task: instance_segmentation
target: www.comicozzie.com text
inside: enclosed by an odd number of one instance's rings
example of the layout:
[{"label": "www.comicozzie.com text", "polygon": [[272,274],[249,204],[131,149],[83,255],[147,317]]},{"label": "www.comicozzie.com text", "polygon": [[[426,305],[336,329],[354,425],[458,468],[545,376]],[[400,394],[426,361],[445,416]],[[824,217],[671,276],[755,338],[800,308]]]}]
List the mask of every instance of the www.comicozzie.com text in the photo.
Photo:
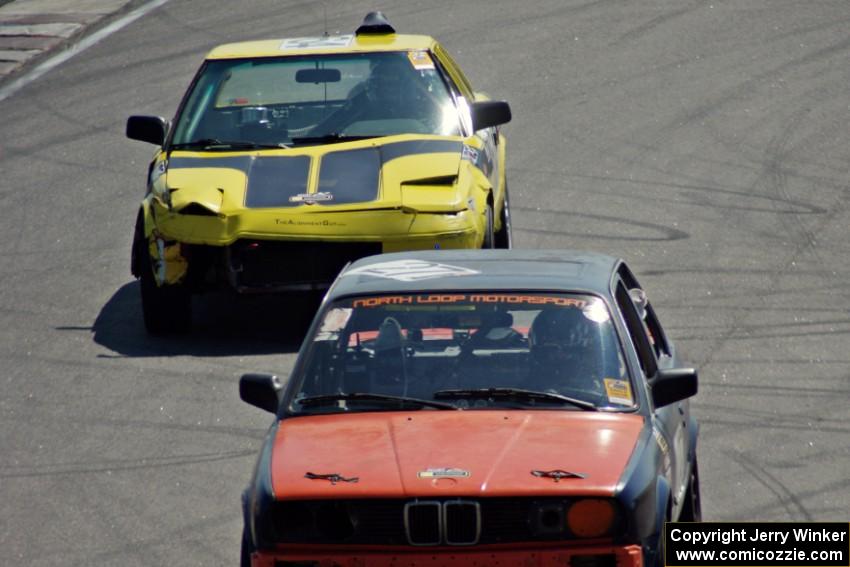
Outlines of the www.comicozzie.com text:
[{"label": "www.comicozzie.com text", "polygon": [[847,531],[820,530],[809,528],[797,528],[790,530],[765,530],[760,528],[716,529],[708,531],[685,531],[674,527],[670,532],[670,539],[674,541],[681,541],[698,544],[703,543],[721,543],[725,545],[734,542],[745,542],[749,541],[787,543],[793,533],[794,541],[801,542],[839,542],[846,541]]}]

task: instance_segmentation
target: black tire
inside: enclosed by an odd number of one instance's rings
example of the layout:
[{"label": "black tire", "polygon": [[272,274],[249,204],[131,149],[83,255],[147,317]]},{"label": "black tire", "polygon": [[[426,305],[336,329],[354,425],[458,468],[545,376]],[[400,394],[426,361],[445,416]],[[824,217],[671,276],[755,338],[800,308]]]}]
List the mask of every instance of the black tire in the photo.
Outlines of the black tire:
[{"label": "black tire", "polygon": [[146,246],[140,246],[140,279],[141,301],[145,328],[148,333],[155,336],[187,333],[191,328],[191,295],[183,285],[168,285],[158,286],[155,280],[148,250]]},{"label": "black tire", "polygon": [[492,205],[488,203],[485,212],[485,230],[484,239],[482,245],[482,249],[492,249],[496,246],[494,230],[494,214]]},{"label": "black tire", "polygon": [[243,532],[240,553],[240,567],[251,567],[251,555],[254,550],[247,527],[243,527]]},{"label": "black tire", "polygon": [[644,556],[645,564],[651,567],[665,567],[665,551],[663,531],[665,523],[670,520],[670,511],[668,510],[665,514],[661,529],[662,531],[657,534],[653,547],[655,552],[650,556],[651,558],[648,562],[646,555]]},{"label": "black tire", "polygon": [[500,212],[501,228],[495,235],[495,247],[499,249],[508,249],[512,248],[512,236],[510,210],[508,187],[506,182],[505,187],[505,193],[504,206]]},{"label": "black tire", "polygon": [[701,505],[701,498],[700,493],[698,464],[696,458],[693,463],[688,487],[685,494],[683,507],[678,521],[687,522],[702,522]]}]

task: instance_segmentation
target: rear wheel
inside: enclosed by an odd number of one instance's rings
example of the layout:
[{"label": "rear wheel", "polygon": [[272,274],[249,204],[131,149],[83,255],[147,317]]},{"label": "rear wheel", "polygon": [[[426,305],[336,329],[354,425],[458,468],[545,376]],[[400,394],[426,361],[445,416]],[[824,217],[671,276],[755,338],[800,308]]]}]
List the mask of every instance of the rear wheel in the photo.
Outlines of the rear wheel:
[{"label": "rear wheel", "polygon": [[687,522],[702,522],[701,507],[701,500],[700,496],[699,479],[698,464],[696,459],[694,459],[688,487],[685,495],[683,507],[678,521]]},{"label": "rear wheel", "polygon": [[505,187],[505,196],[503,208],[500,212],[501,226],[500,230],[495,235],[495,247],[501,249],[510,249],[512,246],[511,220],[510,215],[508,187],[506,182]]},{"label": "rear wheel", "polygon": [[146,246],[140,246],[138,250],[140,254],[140,277],[141,299],[144,322],[147,332],[152,335],[180,334],[188,332],[191,327],[191,295],[183,285],[166,285],[158,286],[154,278],[149,252]]}]

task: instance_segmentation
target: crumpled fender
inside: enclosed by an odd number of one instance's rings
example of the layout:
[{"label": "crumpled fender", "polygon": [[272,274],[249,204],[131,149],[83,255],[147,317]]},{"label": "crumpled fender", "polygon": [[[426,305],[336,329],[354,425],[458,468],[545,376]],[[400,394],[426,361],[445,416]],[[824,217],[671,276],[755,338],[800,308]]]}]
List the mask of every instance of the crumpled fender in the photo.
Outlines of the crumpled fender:
[{"label": "crumpled fender", "polygon": [[168,241],[155,231],[148,240],[148,248],[155,280],[159,286],[179,284],[184,280],[188,271],[188,260],[183,256],[180,243],[175,241]]},{"label": "crumpled fender", "polygon": [[[158,286],[179,284],[184,280],[188,271],[188,261],[182,253],[181,246],[178,242],[167,240],[157,232],[149,199],[144,199],[137,220],[132,251],[131,272],[135,277],[141,277],[143,269],[151,269]],[[150,261],[150,266],[145,266],[145,255]]]}]

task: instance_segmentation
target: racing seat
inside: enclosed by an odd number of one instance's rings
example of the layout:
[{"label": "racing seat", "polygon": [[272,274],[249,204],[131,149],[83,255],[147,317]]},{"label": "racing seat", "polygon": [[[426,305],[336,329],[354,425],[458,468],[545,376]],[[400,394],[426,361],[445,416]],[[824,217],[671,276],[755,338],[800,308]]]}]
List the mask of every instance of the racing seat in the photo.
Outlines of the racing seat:
[{"label": "racing seat", "polygon": [[405,339],[400,325],[394,317],[387,317],[380,325],[374,346],[374,358],[372,368],[372,393],[407,396],[407,376],[405,346]]},{"label": "racing seat", "polygon": [[522,334],[513,329],[513,317],[510,313],[500,311],[484,315],[484,319],[478,329],[463,343],[455,374],[457,378],[457,388],[468,388],[509,387],[518,385],[518,371],[512,368],[519,365],[524,367],[526,363],[526,354],[515,351],[527,346]]}]

